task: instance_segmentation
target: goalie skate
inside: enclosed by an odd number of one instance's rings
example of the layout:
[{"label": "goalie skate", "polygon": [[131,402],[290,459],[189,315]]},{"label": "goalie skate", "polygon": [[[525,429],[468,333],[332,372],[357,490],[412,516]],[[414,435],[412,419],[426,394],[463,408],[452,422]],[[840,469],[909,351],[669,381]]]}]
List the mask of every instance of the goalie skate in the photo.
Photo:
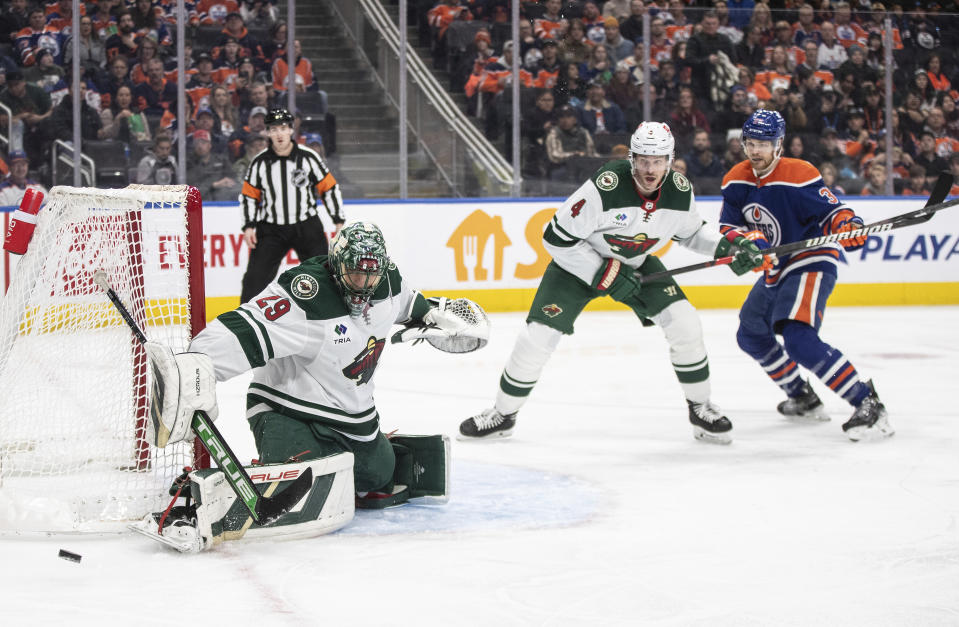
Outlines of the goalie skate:
[{"label": "goalie skate", "polygon": [[149,538],[183,553],[197,553],[204,549],[204,542],[198,529],[195,513],[192,507],[181,507],[173,508],[164,521],[162,531],[160,531],[159,524],[164,513],[158,512],[148,514],[141,520],[129,525],[128,528]]},{"label": "goalie skate", "polygon": [[870,393],[856,409],[851,417],[842,427],[847,436],[851,441],[878,439],[892,436],[895,432],[889,423],[886,409],[876,393],[873,383],[870,380],[867,384],[870,389]]},{"label": "goalie skate", "polygon": [[728,418],[724,416],[716,405],[711,402],[699,403],[687,400],[689,411],[689,420],[693,426],[694,438],[706,442],[720,444],[729,444],[732,440],[731,435],[732,425]]},{"label": "goalie skate", "polygon": [[458,439],[463,440],[481,439],[504,438],[511,435],[516,423],[515,414],[502,415],[494,408],[490,408],[462,422],[460,426]]},{"label": "goalie skate", "polygon": [[832,420],[826,413],[822,401],[806,381],[800,390],[800,394],[778,404],[777,409],[779,413],[788,419],[799,422],[826,422]]}]

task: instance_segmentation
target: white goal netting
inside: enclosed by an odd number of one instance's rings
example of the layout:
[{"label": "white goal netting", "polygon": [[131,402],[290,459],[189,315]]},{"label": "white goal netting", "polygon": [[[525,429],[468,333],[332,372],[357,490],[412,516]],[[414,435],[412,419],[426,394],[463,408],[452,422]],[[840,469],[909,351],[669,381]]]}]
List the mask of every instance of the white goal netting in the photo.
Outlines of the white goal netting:
[{"label": "white goal netting", "polygon": [[149,339],[170,345],[175,352],[185,349],[193,334],[203,326],[202,243],[199,194],[187,186],[130,186],[120,191],[55,187],[41,212],[28,252],[19,260],[13,280],[0,305],[0,531],[107,531],[166,505],[170,482],[193,460],[192,447],[180,444],[159,451],[145,441],[149,381],[145,353],[102,290],[93,281],[93,274],[100,269]]}]

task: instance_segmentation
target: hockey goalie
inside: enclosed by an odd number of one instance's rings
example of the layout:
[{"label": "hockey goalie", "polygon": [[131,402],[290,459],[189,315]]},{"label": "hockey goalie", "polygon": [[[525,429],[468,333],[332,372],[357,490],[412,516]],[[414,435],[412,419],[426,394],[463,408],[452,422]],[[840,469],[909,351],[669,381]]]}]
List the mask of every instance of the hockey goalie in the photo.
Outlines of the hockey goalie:
[{"label": "hockey goalie", "polygon": [[286,272],[246,304],[219,316],[191,342],[188,352],[177,354],[155,342],[146,344],[153,378],[151,397],[152,445],[163,447],[193,437],[193,413],[202,411],[212,420],[218,415],[214,384],[255,368],[247,396],[247,416],[261,464],[246,469],[259,492],[266,497],[279,493],[309,469],[314,479],[307,493],[276,519],[257,525],[221,469],[189,471],[173,485],[174,503],[164,512],[152,513],[132,527],[183,552],[203,551],[229,539],[268,537],[307,537],[335,531],[351,521],[355,508],[381,508],[423,498],[443,502],[448,498],[450,461],[447,436],[386,436],[381,432],[372,379],[393,324],[405,325],[392,341],[424,340],[447,352],[466,352],[486,345],[489,322],[479,305],[465,299],[428,300],[409,286],[388,256],[382,232],[373,223],[357,222],[343,228],[332,243],[330,255],[313,258]]}]

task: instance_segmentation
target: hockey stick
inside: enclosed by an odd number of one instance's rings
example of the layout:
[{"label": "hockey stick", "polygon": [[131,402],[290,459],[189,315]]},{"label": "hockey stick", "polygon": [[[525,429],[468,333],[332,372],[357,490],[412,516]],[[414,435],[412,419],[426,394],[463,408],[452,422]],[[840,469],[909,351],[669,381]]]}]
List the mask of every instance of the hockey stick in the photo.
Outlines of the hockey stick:
[{"label": "hockey stick", "polygon": [[[821,236],[765,249],[761,252],[765,255],[782,255],[864,235],[880,234],[890,230],[923,223],[931,219],[935,212],[952,207],[959,204],[959,199],[943,202],[948,195],[953,183],[953,177],[947,173],[942,173],[937,181],[924,207],[920,209],[869,224],[855,230]],[[635,274],[640,283],[645,283],[676,275],[716,266],[729,264],[734,260],[732,255],[647,275]]]},{"label": "hockey stick", "polygon": [[[212,456],[238,498],[244,503],[256,523],[262,525],[271,523],[287,512],[306,495],[313,483],[312,468],[308,467],[296,480],[279,494],[271,497],[260,494],[235,454],[230,448],[220,432],[204,411],[195,411],[190,427]],[[103,270],[97,270],[94,275],[93,280],[106,294],[141,345],[146,345],[147,339],[118,296],[111,287]]]}]

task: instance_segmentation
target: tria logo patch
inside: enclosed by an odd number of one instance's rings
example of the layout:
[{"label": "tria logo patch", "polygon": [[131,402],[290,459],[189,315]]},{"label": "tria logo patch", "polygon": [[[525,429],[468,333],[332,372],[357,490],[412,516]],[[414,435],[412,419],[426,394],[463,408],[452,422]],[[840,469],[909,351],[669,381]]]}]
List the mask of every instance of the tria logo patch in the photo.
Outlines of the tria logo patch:
[{"label": "tria logo patch", "polygon": [[551,318],[555,317],[563,312],[562,308],[555,304],[548,304],[550,305],[543,306],[542,310],[544,314]]},{"label": "tria logo patch", "polygon": [[357,355],[352,363],[343,369],[342,372],[347,378],[356,381],[357,386],[367,383],[371,380],[378,363],[380,356],[385,345],[385,339],[378,339],[372,336],[368,340],[366,348]]},{"label": "tria logo patch", "polygon": [[339,324],[334,327],[334,331],[338,337],[333,338],[333,344],[342,344],[351,343],[351,338],[345,335],[348,331],[347,326],[343,324]]},{"label": "tria logo patch", "polygon": [[612,251],[621,256],[627,258],[633,258],[644,254],[659,242],[660,238],[650,238],[644,232],[631,237],[612,234],[605,234],[604,238]]}]

